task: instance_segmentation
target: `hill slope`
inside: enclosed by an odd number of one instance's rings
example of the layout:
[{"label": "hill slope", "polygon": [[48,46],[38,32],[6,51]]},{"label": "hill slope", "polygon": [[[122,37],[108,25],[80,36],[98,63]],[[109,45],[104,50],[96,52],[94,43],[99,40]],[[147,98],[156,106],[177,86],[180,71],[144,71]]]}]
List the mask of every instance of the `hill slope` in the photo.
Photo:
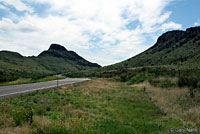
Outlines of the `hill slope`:
[{"label": "hill slope", "polygon": [[161,36],[158,39],[155,45],[152,46],[152,47],[140,54],[131,58],[120,63],[105,67],[107,69],[114,69],[127,68],[134,67],[147,66],[168,65],[180,65],[198,67],[200,64],[200,27],[192,27],[194,28],[190,28],[185,31],[178,31],[178,30],[165,33]]},{"label": "hill slope", "polygon": [[75,52],[66,50],[65,48],[61,46],[56,44],[52,44],[48,50],[47,51],[43,51],[37,58],[34,58],[34,59],[47,69],[53,71],[62,73],[64,72],[68,72],[84,70],[92,68],[95,68],[100,67],[98,64],[92,63],[88,61],[81,57],[77,54]]},{"label": "hill slope", "polygon": [[0,51],[0,81],[5,81],[14,80],[20,77],[32,77],[50,75],[58,73],[76,72],[77,71],[95,68],[97,68],[101,66],[95,63],[92,63],[79,56],[79,55],[72,51],[69,51],[65,48],[64,47],[57,44],[52,44],[48,50],[43,52],[36,57],[32,56],[33,57],[25,57],[19,54],[19,53],[7,51]]}]

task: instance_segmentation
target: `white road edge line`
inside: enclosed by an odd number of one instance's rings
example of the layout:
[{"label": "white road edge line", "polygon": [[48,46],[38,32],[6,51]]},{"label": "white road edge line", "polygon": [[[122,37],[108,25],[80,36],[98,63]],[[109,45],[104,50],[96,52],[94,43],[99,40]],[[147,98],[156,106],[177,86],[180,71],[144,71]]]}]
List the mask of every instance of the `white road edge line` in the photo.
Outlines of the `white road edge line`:
[{"label": "white road edge line", "polygon": [[[7,88],[10,88],[10,86],[17,87],[25,85],[29,85],[30,84],[35,85],[39,83],[53,82],[56,82],[57,80],[53,80],[51,81],[38,82],[32,83],[23,84],[15,85],[1,86],[0,85],[0,90],[3,90]],[[66,81],[66,79],[63,79],[61,80],[58,81]],[[74,79],[67,79],[68,80],[76,80]]]},{"label": "white road edge line", "polygon": [[[52,86],[40,88],[29,90],[17,92],[6,94],[0,95],[0,97],[4,97],[12,95],[20,94],[21,93],[25,93],[33,91],[35,91],[39,90],[52,88],[57,86],[57,85],[53,85],[55,86]],[[79,80],[81,81],[72,82],[64,84],[58,85],[60,86],[71,84],[81,82],[86,81],[88,80]]]}]

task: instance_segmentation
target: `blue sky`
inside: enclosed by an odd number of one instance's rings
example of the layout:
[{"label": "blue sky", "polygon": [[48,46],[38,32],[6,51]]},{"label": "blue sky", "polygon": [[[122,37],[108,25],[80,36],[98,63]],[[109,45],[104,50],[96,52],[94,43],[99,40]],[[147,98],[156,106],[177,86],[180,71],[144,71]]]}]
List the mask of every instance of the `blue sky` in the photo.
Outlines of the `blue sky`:
[{"label": "blue sky", "polygon": [[200,11],[200,7],[199,9],[200,1],[198,0],[180,0],[176,2],[171,2],[173,3],[168,6],[167,6],[166,10],[170,10],[174,12],[173,13],[170,18],[170,20],[174,21],[178,23],[182,24],[183,29],[185,29],[189,27],[193,27],[195,22],[200,24],[200,15],[199,17]]},{"label": "blue sky", "polygon": [[117,0],[55,0],[0,0],[0,50],[5,50],[16,51],[26,56],[38,55],[42,51],[48,48],[51,43],[57,43],[63,45],[69,50],[73,50],[88,60],[103,65],[108,65],[122,61],[136,55],[152,46],[160,35],[165,32],[171,30],[184,30],[187,28],[200,25],[200,8],[199,10],[200,0]]}]

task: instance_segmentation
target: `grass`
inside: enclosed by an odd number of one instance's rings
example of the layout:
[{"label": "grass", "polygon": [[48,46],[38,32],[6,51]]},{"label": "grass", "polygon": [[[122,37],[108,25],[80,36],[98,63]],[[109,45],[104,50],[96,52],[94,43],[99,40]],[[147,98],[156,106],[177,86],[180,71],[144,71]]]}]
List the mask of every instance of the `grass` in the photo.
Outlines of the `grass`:
[{"label": "grass", "polygon": [[[0,86],[7,86],[11,85],[26,84],[31,83],[42,82],[54,80],[58,79],[57,78],[57,76],[53,75],[55,76],[50,76],[43,78],[34,80],[34,79],[29,78],[25,79],[26,78],[21,78],[15,81],[8,82],[2,83],[0,83]],[[64,76],[59,76],[59,79],[63,79],[67,77]]]},{"label": "grass", "polygon": [[187,127],[187,124],[183,124],[180,120],[169,117],[171,116],[166,116],[164,112],[156,105],[154,103],[146,92],[142,89],[137,88],[127,84],[128,83],[115,82],[109,79],[94,79],[94,80],[72,85],[64,86],[58,89],[53,89],[41,91],[6,100],[2,100],[0,103],[0,133],[5,133],[10,134],[14,132],[22,134],[30,133],[35,134],[104,134],[164,134],[169,133],[169,128],[182,128]]},{"label": "grass", "polygon": [[[180,88],[178,87],[170,87],[156,86],[156,87],[152,85],[148,82],[147,81],[145,82],[133,85],[132,86],[132,87],[140,89],[144,89],[145,88],[147,92],[152,99],[159,108],[167,115],[171,118],[181,120],[182,123],[186,126],[191,127],[200,128],[200,107],[199,102],[200,104],[200,98],[198,97],[197,97],[194,99],[191,98],[189,94],[189,88],[185,87]],[[173,81],[177,79],[175,79],[170,80]],[[195,93],[198,94],[200,93]]]},{"label": "grass", "polygon": [[178,85],[178,78],[174,77],[155,77],[150,79],[149,80],[150,84],[156,87],[166,88],[177,87]]}]

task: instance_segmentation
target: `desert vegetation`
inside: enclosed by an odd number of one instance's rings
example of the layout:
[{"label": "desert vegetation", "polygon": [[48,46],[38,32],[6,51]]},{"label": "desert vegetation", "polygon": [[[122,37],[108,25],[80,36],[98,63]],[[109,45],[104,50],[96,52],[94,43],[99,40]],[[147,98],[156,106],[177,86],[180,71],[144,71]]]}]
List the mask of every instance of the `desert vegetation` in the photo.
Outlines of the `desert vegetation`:
[{"label": "desert vegetation", "polygon": [[178,72],[178,76],[162,75],[154,75],[150,74],[150,76],[140,76],[139,80],[146,77],[146,81],[142,80],[139,84],[137,79],[133,79],[129,80],[129,83],[133,83],[132,85],[134,88],[143,89],[147,92],[150,97],[161,110],[162,111],[167,115],[173,119],[179,119],[185,125],[194,126],[192,127],[200,128],[200,97],[200,84],[199,86],[200,80],[197,73],[192,75],[183,75],[179,73]]},{"label": "desert vegetation", "polygon": [[118,82],[112,79],[98,79],[86,82],[62,87],[58,89],[52,89],[44,91],[39,91],[27,95],[23,95],[17,98],[13,98],[1,101],[0,106],[0,133],[13,133],[13,132],[21,134],[25,133],[42,134],[64,134],[68,133],[75,134],[85,133],[90,134],[102,134],[106,133],[117,134],[129,134],[151,134],[168,133],[171,127],[189,127],[191,124],[185,124],[178,118],[172,118],[167,115],[165,111],[152,101],[153,97],[147,93],[151,92],[147,86],[147,91],[145,91],[140,87],[136,87],[127,83]]}]

